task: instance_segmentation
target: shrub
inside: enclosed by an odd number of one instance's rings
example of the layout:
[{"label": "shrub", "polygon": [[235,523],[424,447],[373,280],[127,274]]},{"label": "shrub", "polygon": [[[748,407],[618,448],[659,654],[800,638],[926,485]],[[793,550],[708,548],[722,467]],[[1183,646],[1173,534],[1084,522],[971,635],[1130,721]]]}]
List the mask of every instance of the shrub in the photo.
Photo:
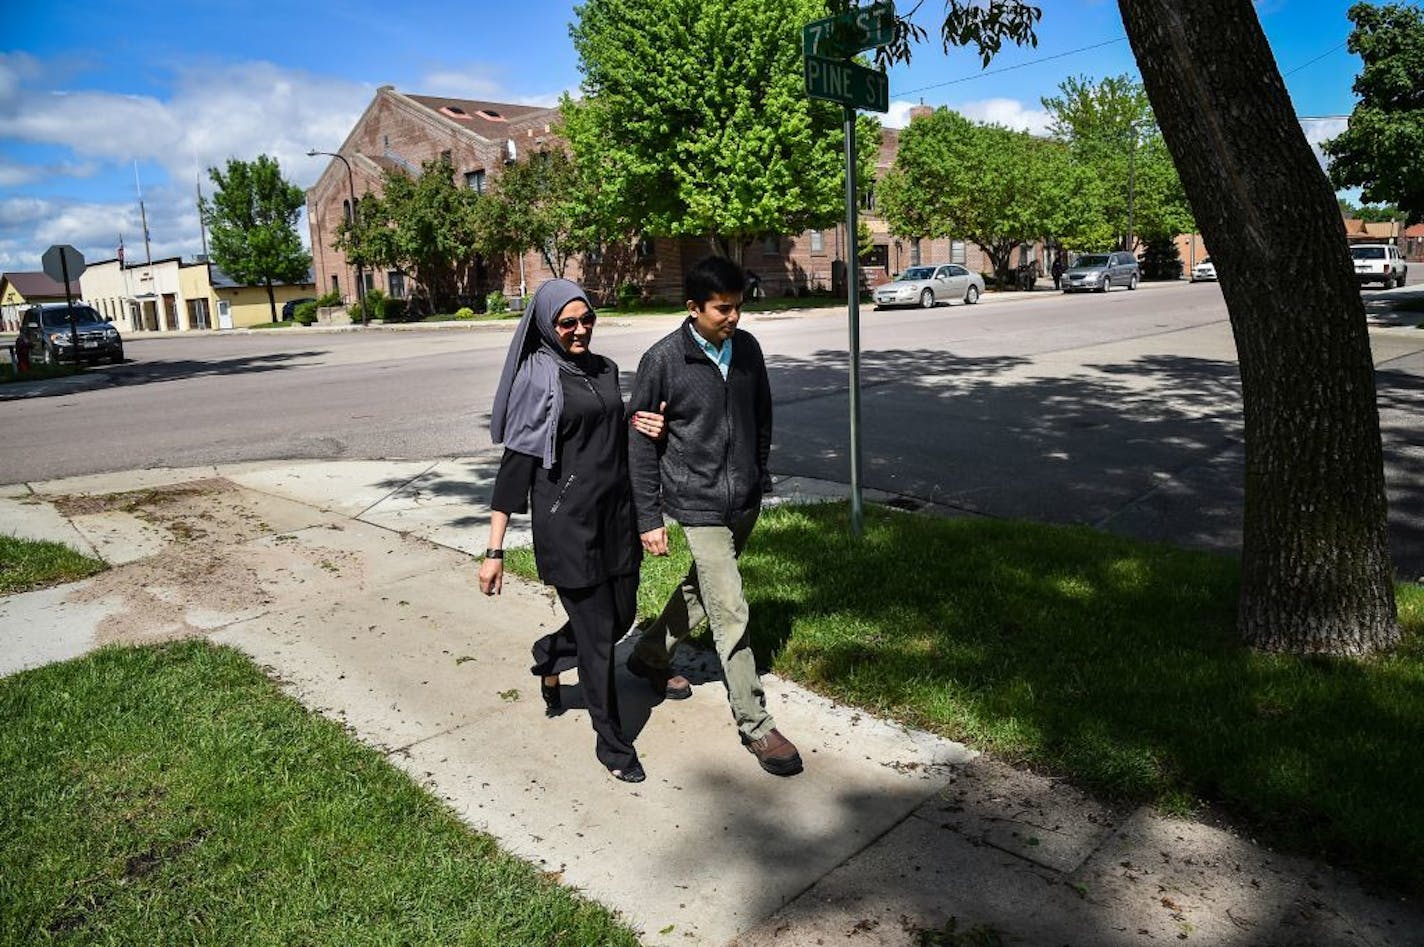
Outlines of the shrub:
[{"label": "shrub", "polygon": [[642,297],[642,289],[637,283],[626,282],[618,286],[617,293],[617,307],[621,309],[627,309],[631,308],[640,302]]},{"label": "shrub", "polygon": [[1182,278],[1183,263],[1180,257],[1180,250],[1172,237],[1166,237],[1149,239],[1146,243],[1141,263],[1143,278],[1151,280],[1173,280]]},{"label": "shrub", "polygon": [[333,307],[341,305],[342,301],[342,297],[339,291],[333,290],[317,297],[315,303],[317,308]]},{"label": "shrub", "polygon": [[350,307],[349,311],[353,321],[368,321],[374,319],[384,319],[386,296],[383,290],[377,289],[371,289],[364,294],[364,301]]},{"label": "shrub", "polygon": [[408,307],[408,300],[401,298],[386,298],[383,303],[382,312],[382,319],[386,321],[405,321]]},{"label": "shrub", "polygon": [[319,307],[319,300],[312,302],[305,302],[296,306],[293,311],[293,319],[304,326],[309,326],[315,323],[317,319],[317,310]]},{"label": "shrub", "polygon": [[470,307],[466,306],[457,310],[454,314],[453,319],[461,321],[467,321],[475,319],[476,313]]},{"label": "shrub", "polygon": [[490,314],[502,314],[509,311],[509,307],[508,300],[501,291],[497,290],[486,295],[486,311]]}]

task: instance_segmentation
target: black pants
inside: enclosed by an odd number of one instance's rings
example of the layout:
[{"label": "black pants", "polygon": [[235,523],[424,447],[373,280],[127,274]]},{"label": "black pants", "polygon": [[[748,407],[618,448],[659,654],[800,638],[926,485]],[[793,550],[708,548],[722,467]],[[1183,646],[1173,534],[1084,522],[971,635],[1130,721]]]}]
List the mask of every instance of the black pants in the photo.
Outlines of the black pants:
[{"label": "black pants", "polygon": [[557,588],[558,594],[570,619],[558,630],[536,641],[532,649],[534,675],[554,675],[576,665],[593,728],[597,736],[596,757],[609,769],[623,769],[638,759],[633,746],[622,734],[612,658],[614,645],[631,626],[636,612],[637,574],[614,577],[599,585],[585,588]]}]

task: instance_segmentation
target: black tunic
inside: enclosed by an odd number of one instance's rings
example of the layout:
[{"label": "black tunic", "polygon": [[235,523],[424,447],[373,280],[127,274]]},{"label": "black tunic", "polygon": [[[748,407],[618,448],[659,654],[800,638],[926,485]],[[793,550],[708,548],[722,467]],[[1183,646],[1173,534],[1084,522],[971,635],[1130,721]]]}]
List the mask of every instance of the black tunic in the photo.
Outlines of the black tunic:
[{"label": "black tunic", "polygon": [[491,509],[509,514],[532,510],[533,545],[539,576],[545,583],[564,588],[583,588],[638,571],[642,553],[634,517],[627,459],[628,426],[620,391],[617,365],[602,356],[589,356],[589,377],[560,372],[564,404],[558,427],[554,466],[543,470],[539,458],[505,449],[491,499]]}]

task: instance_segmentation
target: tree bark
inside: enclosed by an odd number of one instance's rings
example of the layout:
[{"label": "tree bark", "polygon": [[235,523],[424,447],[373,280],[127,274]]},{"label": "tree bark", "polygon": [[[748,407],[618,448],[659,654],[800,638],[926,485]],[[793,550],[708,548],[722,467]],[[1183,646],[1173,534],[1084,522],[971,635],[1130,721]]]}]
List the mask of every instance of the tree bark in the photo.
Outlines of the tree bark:
[{"label": "tree bark", "polygon": [[275,294],[272,279],[268,278],[264,281],[269,301],[269,308],[271,316],[271,321],[274,323],[278,322],[278,318],[277,309],[275,303]]},{"label": "tree bark", "polygon": [[1245,425],[1246,468],[1239,629],[1248,643],[1263,650],[1303,653],[1362,654],[1393,646],[1399,639],[1388,540],[1382,455],[1372,359],[1362,304],[1334,192],[1309,148],[1250,0],[1119,0],[1124,23],[1156,117],[1220,276],[1237,348]]}]

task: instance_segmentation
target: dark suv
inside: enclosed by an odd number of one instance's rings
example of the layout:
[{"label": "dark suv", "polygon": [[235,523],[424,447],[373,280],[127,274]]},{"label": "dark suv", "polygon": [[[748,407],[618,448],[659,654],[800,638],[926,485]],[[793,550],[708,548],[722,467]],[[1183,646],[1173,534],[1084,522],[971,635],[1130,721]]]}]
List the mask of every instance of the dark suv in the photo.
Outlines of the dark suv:
[{"label": "dark suv", "polygon": [[[24,310],[19,333],[29,340],[32,360],[52,365],[75,362],[69,305],[62,303],[34,306]],[[96,310],[87,305],[75,304],[73,308],[77,325],[80,356],[83,360],[96,361],[107,359],[116,364],[124,360],[122,339],[117,329],[103,319]]]}]

